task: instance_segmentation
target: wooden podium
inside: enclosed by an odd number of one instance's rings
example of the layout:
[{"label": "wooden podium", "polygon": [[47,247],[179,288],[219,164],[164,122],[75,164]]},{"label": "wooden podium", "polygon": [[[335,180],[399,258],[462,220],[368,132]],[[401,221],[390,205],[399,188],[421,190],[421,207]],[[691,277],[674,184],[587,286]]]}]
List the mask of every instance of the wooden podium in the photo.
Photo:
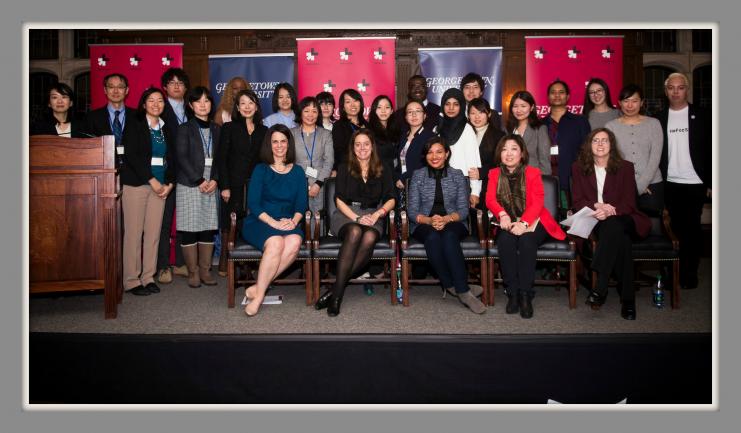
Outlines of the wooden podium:
[{"label": "wooden podium", "polygon": [[122,301],[122,249],[117,171],[115,165],[114,136],[94,138],[74,139],[51,136],[31,136],[30,140],[29,163],[29,278],[31,294],[40,293],[104,289],[105,319],[117,318],[117,304]]}]

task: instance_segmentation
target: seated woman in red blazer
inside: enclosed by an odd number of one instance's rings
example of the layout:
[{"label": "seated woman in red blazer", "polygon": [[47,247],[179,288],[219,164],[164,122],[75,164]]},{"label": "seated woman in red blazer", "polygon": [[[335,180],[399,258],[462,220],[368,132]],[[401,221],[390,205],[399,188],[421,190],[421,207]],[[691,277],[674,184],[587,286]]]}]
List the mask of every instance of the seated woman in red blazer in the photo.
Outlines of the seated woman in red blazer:
[{"label": "seated woman in red blazer", "polygon": [[636,314],[633,281],[632,240],[647,236],[651,226],[650,219],[636,208],[636,187],[633,163],[623,160],[619,153],[615,136],[612,131],[604,128],[597,128],[589,134],[572,169],[572,200],[574,209],[579,210],[585,206],[595,210],[594,215],[600,221],[592,231],[599,241],[597,249],[593,254],[592,267],[598,274],[596,289],[589,294],[586,303],[596,310],[605,302],[609,277],[613,272],[618,276],[622,303],[621,316],[627,320],[635,320]]},{"label": "seated woman in red blazer", "polygon": [[486,204],[499,222],[501,230],[497,231],[496,240],[500,258],[501,269],[508,301],[506,308],[507,315],[519,312],[522,318],[531,318],[533,314],[532,299],[534,295],[533,285],[535,277],[537,248],[550,236],[560,240],[565,239],[565,234],[553,217],[544,206],[544,192],[540,169],[528,165],[529,158],[526,145],[519,135],[509,134],[499,140],[494,155],[496,168],[489,171]]}]

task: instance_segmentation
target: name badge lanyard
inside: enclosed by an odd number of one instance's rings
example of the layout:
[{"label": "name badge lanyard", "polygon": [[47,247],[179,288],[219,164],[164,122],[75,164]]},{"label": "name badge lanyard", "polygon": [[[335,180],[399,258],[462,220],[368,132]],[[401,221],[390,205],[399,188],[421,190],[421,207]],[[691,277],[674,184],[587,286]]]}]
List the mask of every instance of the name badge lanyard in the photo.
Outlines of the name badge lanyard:
[{"label": "name badge lanyard", "polygon": [[310,153],[304,138],[303,130],[301,130],[301,136],[307,155],[309,159],[309,166],[313,168],[313,155],[315,147],[316,133],[316,128],[313,133],[312,147]]},{"label": "name badge lanyard", "polygon": [[211,158],[212,138],[212,134],[209,134],[209,138],[207,142],[200,127],[198,129],[201,137],[204,150],[206,154],[206,158]]}]

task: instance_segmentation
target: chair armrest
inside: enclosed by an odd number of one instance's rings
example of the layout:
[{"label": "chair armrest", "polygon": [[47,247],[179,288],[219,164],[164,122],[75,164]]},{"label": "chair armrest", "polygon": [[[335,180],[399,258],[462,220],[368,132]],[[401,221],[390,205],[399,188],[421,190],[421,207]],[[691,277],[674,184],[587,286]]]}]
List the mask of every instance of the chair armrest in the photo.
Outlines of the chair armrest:
[{"label": "chair armrest", "polygon": [[324,210],[314,212],[314,218],[315,222],[314,231],[312,237],[313,248],[315,249],[318,248],[318,244],[320,236],[320,226],[322,223],[322,221]]},{"label": "chair armrest", "polygon": [[679,250],[679,241],[673,231],[671,227],[671,219],[668,210],[664,209],[662,213],[662,226],[664,231],[667,236],[671,241],[674,250]]},{"label": "chair armrest", "polygon": [[236,238],[236,213],[231,211],[230,218],[230,225],[228,238],[227,249],[228,251],[232,251],[234,249]]},{"label": "chair armrest", "polygon": [[388,217],[387,223],[389,230],[389,239],[395,241],[397,238],[397,230],[395,220],[395,209],[392,209],[388,214],[387,219]]},{"label": "chair armrest", "polygon": [[478,232],[480,246],[483,248],[487,248],[487,234],[484,230],[483,223],[483,211],[479,209],[476,209],[476,216],[477,234]]},{"label": "chair armrest", "polygon": [[312,212],[309,210],[307,210],[304,216],[304,227],[305,239],[304,243],[307,248],[310,248],[312,243],[313,237],[312,238],[311,228]]},{"label": "chair armrest", "polygon": [[401,225],[401,248],[406,249],[409,237],[409,230],[407,212],[404,210],[400,211]]}]

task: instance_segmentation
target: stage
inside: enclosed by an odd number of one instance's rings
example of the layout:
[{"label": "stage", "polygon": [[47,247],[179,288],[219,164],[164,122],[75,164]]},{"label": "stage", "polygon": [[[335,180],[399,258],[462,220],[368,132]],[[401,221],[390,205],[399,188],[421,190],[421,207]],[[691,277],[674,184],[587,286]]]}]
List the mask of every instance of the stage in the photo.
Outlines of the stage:
[{"label": "stage", "polygon": [[624,321],[619,314],[619,303],[613,289],[601,311],[593,311],[583,304],[587,291],[579,288],[577,308],[569,311],[567,290],[538,287],[533,320],[504,313],[506,299],[499,288],[495,293],[496,305],[480,316],[471,313],[453,297],[442,298],[439,287],[413,287],[410,307],[391,306],[388,289],[378,285],[370,297],[361,286],[349,286],[340,316],[333,318],[306,305],[302,286],[276,286],[269,294],[283,294],[284,304],[263,306],[257,317],[247,318],[241,308],[227,309],[225,280],[219,278],[219,286],[191,288],[179,276],[158,295],[141,297],[125,294],[117,320],[103,320],[102,293],[84,293],[75,295],[31,297],[29,308],[29,354],[30,402],[42,403],[220,403],[264,404],[269,403],[377,403],[544,404],[549,398],[564,403],[616,403],[627,398],[627,403],[710,404],[712,400],[712,309],[709,259],[702,260],[700,288],[682,291],[681,310],[653,308],[648,287],[637,292],[637,321]]}]

